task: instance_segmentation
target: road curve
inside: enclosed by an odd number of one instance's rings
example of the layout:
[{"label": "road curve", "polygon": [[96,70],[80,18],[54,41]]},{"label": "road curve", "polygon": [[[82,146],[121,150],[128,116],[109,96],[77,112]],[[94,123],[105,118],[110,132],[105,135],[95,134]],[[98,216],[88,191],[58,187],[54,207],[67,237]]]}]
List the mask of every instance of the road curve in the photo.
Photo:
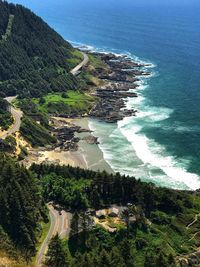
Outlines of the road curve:
[{"label": "road curve", "polygon": [[[11,106],[11,113],[14,119],[14,123],[7,131],[1,132],[0,133],[0,137],[1,139],[5,139],[8,136],[14,134],[14,133],[19,131],[21,123],[21,119],[23,116],[23,112],[19,109],[14,108],[11,104],[17,97],[18,96],[14,96],[10,97],[6,97],[5,99]],[[86,65],[89,61],[88,55],[86,53],[82,52],[81,52],[83,56],[83,61],[70,71],[71,74],[75,76],[79,74],[80,72],[82,67]]]},{"label": "road curve", "polygon": [[[51,225],[48,234],[45,239],[37,255],[36,261],[36,265],[37,267],[41,267],[42,265],[43,258],[47,250],[49,241],[54,235],[58,233],[62,239],[63,238],[65,237],[69,234],[70,230],[70,222],[72,217],[72,213],[68,213],[63,210],[59,212],[59,211],[55,209],[52,205],[48,204],[48,206],[50,217]],[[11,113],[14,119],[14,123],[7,131],[3,132],[2,136],[0,133],[0,138],[4,139],[8,136],[13,134],[14,133],[19,131],[21,123],[21,119],[24,113],[20,110],[15,108],[11,105]],[[75,76],[79,74],[82,67],[86,65],[87,64],[89,60],[88,55],[83,52],[81,52],[84,58],[83,61],[70,71],[71,74]],[[6,97],[7,102],[11,104],[17,97],[18,96],[15,96],[11,97]]]},{"label": "road curve", "polygon": [[194,224],[198,221],[198,217],[200,216],[200,212],[199,214],[196,214],[194,219],[186,228],[188,229]]},{"label": "road curve", "polygon": [[70,223],[72,216],[72,214],[65,211],[64,210],[60,211],[56,209],[50,204],[47,205],[49,211],[51,223],[50,228],[48,234],[45,239],[42,245],[41,246],[39,251],[37,255],[36,262],[36,267],[40,267],[42,266],[43,258],[47,251],[49,242],[53,236],[57,234],[58,233],[61,238],[65,238],[69,233],[70,229]]},{"label": "road curve", "polygon": [[14,119],[14,122],[12,126],[6,131],[2,132],[2,134],[0,134],[0,138],[3,139],[4,139],[8,136],[14,134],[14,133],[19,131],[21,123],[21,119],[23,115],[23,112],[19,109],[14,108],[11,103],[17,98],[17,96],[14,96],[10,97],[6,97],[5,99],[11,106],[11,110],[10,110],[12,115]]},{"label": "road curve", "polygon": [[52,206],[48,205],[49,212],[50,216],[51,223],[50,228],[48,234],[45,239],[37,255],[36,262],[36,266],[38,267],[42,266],[42,261],[44,253],[45,254],[48,244],[50,240],[53,235],[55,229],[56,223],[56,216],[53,210],[54,210]]},{"label": "road curve", "polygon": [[[52,205],[48,204],[48,207],[50,215],[51,225],[48,234],[43,243],[37,255],[36,261],[36,265],[37,267],[41,267],[42,265],[43,258],[47,250],[50,239],[57,233],[59,234],[61,238],[65,237],[69,234],[70,230],[70,222],[72,217],[72,213],[68,213],[63,210],[59,212],[59,211],[55,209]],[[86,65],[88,63],[89,59],[87,54],[83,52],[81,52],[83,56],[83,61],[70,71],[71,74],[75,76],[79,74],[82,67]],[[13,100],[12,98],[11,103]]]},{"label": "road curve", "polygon": [[83,56],[83,61],[70,71],[71,74],[75,76],[79,74],[82,67],[86,65],[87,65],[87,64],[89,61],[88,55],[86,53],[82,52],[81,52]]}]

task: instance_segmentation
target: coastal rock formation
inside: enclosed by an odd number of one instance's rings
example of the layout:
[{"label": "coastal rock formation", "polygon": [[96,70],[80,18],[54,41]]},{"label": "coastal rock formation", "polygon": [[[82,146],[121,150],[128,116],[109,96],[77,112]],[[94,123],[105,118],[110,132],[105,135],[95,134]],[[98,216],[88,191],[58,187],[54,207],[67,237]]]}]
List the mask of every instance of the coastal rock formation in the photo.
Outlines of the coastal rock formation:
[{"label": "coastal rock formation", "polygon": [[99,144],[98,139],[98,138],[92,135],[87,135],[89,136],[83,137],[83,141],[84,140],[89,144]]},{"label": "coastal rock formation", "polygon": [[[76,137],[76,133],[88,133],[90,134],[92,131],[88,129],[83,128],[65,120],[64,118],[58,118],[53,117],[55,118],[51,118],[52,130],[53,135],[57,138],[57,142],[54,147],[57,151],[57,149],[65,151],[77,151],[78,149],[78,144],[81,139],[78,137]],[[84,140],[89,144],[99,144],[98,139],[98,138],[93,136],[93,135],[88,135],[82,138],[82,140]]]},{"label": "coastal rock formation", "polygon": [[80,139],[75,137],[75,132],[76,132],[78,128],[77,127],[73,127],[63,126],[65,127],[58,128],[54,130],[54,137],[55,135],[58,141],[56,145],[56,147],[60,147],[60,149],[65,150],[69,150],[74,151],[78,149],[78,143]]},{"label": "coastal rock formation", "polygon": [[139,76],[147,76],[151,74],[141,69],[147,66],[147,65],[135,62],[131,59],[126,56],[119,56],[114,54],[94,53],[96,56],[100,57],[103,62],[108,66],[109,71],[105,72],[99,71],[97,76],[104,81],[104,85],[101,87],[96,89],[93,95],[99,99],[98,103],[91,109],[89,115],[104,121],[112,123],[116,123],[117,121],[121,120],[125,117],[131,116],[135,116],[137,111],[133,109],[126,109],[126,102],[128,98],[137,97],[137,93],[132,91],[138,88]]}]

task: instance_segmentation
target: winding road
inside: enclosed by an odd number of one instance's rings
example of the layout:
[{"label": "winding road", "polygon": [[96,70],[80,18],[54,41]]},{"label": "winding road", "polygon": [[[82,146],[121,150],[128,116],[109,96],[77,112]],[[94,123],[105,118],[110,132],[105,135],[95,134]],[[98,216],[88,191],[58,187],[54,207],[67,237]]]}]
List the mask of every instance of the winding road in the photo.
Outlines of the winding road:
[{"label": "winding road", "polygon": [[[54,206],[50,204],[46,205],[48,206],[50,217],[51,225],[48,233],[38,252],[36,260],[36,265],[34,266],[40,267],[42,266],[43,258],[46,252],[47,252],[48,244],[50,240],[54,235],[58,233],[61,238],[63,238],[67,237],[70,231],[70,224],[72,216],[72,214],[62,210],[61,211],[53,207]],[[8,136],[13,134],[19,131],[21,124],[21,120],[23,116],[23,112],[19,109],[16,109],[13,105],[12,107],[12,103],[17,97],[18,96],[15,96],[11,97],[6,97],[5,100],[10,104],[11,108],[11,113],[14,119],[14,122],[12,126],[6,131],[2,132],[0,130],[0,139],[4,139]],[[83,56],[83,61],[70,71],[71,74],[75,76],[79,74],[81,71],[82,67],[86,65],[89,61],[89,59],[87,54],[83,52],[81,52]]]},{"label": "winding road", "polygon": [[61,238],[63,238],[67,237],[70,231],[70,224],[72,216],[72,214],[62,210],[61,211],[53,207],[54,206],[50,204],[46,205],[48,206],[50,216],[51,224],[48,234],[45,239],[37,255],[36,261],[36,265],[37,267],[41,267],[42,266],[43,258],[45,254],[47,251],[48,245],[51,238],[58,233]]},{"label": "winding road", "polygon": [[198,217],[200,216],[200,212],[199,214],[196,214],[194,220],[185,228],[189,229],[192,225],[198,221]]},{"label": "winding road", "polygon": [[86,53],[82,52],[81,52],[83,56],[83,61],[70,71],[71,74],[75,76],[79,74],[83,66],[87,65],[87,64],[89,61],[88,55]]},{"label": "winding road", "polygon": [[[49,242],[54,235],[58,233],[61,238],[64,238],[68,236],[70,231],[70,223],[72,218],[72,214],[63,210],[59,211],[56,209],[50,204],[48,204],[48,207],[50,215],[51,225],[48,234],[45,239],[37,255],[36,261],[36,265],[37,267],[41,267],[45,253],[47,252]],[[89,61],[88,55],[86,53],[82,52],[81,52],[83,56],[83,61],[70,71],[71,74],[75,76],[79,74],[81,71],[82,67],[86,65]]]},{"label": "winding road", "polygon": [[0,137],[1,139],[5,139],[6,137],[15,133],[19,131],[21,123],[21,119],[23,115],[23,112],[19,109],[14,108],[11,103],[18,97],[16,96],[12,96],[14,97],[6,97],[5,100],[10,104],[11,108],[11,110],[10,110],[12,115],[14,119],[14,122],[12,126],[6,131],[0,132]]},{"label": "winding road", "polygon": [[[12,106],[12,102],[17,98],[17,96],[14,96],[10,97],[6,97],[5,99],[11,106],[11,113],[14,119],[14,122],[12,126],[6,131],[0,131],[0,137],[1,139],[5,139],[6,137],[11,135],[19,131],[21,123],[21,120],[23,116],[23,112],[19,109],[17,109]],[[75,76],[79,74],[80,73],[83,66],[87,65],[87,64],[89,61],[88,55],[86,53],[82,52],[81,52],[83,56],[83,61],[80,63],[74,68],[70,71],[71,74]]]}]

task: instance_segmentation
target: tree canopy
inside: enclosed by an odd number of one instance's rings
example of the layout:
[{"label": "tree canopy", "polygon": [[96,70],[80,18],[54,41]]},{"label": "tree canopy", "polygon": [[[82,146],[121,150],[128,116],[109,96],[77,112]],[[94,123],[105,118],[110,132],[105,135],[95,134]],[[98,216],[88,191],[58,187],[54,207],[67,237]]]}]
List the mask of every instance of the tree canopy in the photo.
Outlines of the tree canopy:
[{"label": "tree canopy", "polygon": [[18,163],[12,159],[1,154],[0,164],[0,228],[2,232],[9,236],[9,240],[26,255],[33,255],[35,251],[35,247],[37,239],[36,236],[36,231],[38,224],[41,220],[46,219],[44,203],[41,195],[39,191],[39,188],[35,179],[31,173],[23,167],[20,167]]},{"label": "tree canopy", "polygon": [[0,85],[0,92],[6,95],[14,95],[18,94],[22,97],[39,97],[49,92],[66,91],[70,89],[76,89],[78,85],[76,78],[68,72],[71,67],[70,60],[75,57],[74,50],[71,45],[45,23],[44,21],[29,10],[20,5],[8,4],[7,2],[0,0]]}]

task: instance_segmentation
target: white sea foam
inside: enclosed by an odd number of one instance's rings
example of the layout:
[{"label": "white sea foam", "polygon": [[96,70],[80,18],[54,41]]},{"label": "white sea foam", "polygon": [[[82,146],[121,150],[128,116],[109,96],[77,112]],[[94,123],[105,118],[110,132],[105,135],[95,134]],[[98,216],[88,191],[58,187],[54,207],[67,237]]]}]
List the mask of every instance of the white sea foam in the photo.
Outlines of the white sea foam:
[{"label": "white sea foam", "polygon": [[[151,169],[152,166],[160,169],[167,175],[162,177],[164,183],[175,188],[179,188],[179,185],[184,183],[190,189],[194,190],[200,187],[200,177],[195,174],[187,172],[186,167],[188,164],[188,162],[180,163],[180,161],[171,156],[167,155],[165,148],[157,143],[153,140],[148,139],[142,132],[143,126],[166,120],[170,117],[173,112],[173,110],[167,108],[159,107],[153,107],[143,106],[143,111],[139,111],[136,118],[124,118],[122,121],[118,122],[118,126],[122,133],[132,145],[133,148],[137,155],[142,161],[145,165]],[[145,99],[141,95],[135,104],[132,98],[128,104],[127,102],[127,107],[130,108],[136,104],[142,106]],[[159,177],[153,177],[150,174],[150,179],[156,180],[161,178]],[[186,130],[186,128],[180,127],[176,130]]]},{"label": "white sea foam", "polygon": [[[110,128],[103,130],[105,125],[96,128],[95,123],[90,122],[89,125],[90,129],[94,131],[100,142],[99,146],[104,155],[104,158],[114,170],[129,175],[136,175],[136,177],[155,182],[161,185],[181,189],[188,188],[194,190],[200,187],[200,177],[193,173],[187,172],[187,166],[189,165],[189,161],[185,160],[181,160],[167,154],[165,147],[148,138],[142,131],[143,127],[149,124],[153,125],[168,119],[174,111],[163,107],[151,107],[146,104],[146,100],[143,95],[143,91],[148,89],[147,80],[160,74],[152,69],[150,76],[144,77],[140,77],[137,90],[138,94],[138,98],[128,98],[127,105],[127,109],[136,108],[139,110],[136,117],[124,118],[122,121],[118,122],[118,129],[113,129],[109,132]],[[92,46],[87,46],[76,42],[76,47],[81,47],[91,51],[97,52],[108,53],[112,52],[118,56],[126,56],[139,63],[148,64],[144,69],[151,68],[155,68],[157,64],[139,59],[139,58],[125,51],[118,51],[105,48],[101,49],[97,49]],[[179,126],[174,129],[177,131],[190,131],[183,126]],[[123,136],[129,141],[125,142]],[[121,151],[125,152],[122,155]],[[111,146],[108,140],[110,140]]]},{"label": "white sea foam", "polygon": [[161,169],[167,175],[166,179],[170,178],[174,181],[180,182],[185,184],[189,188],[194,190],[200,187],[200,183],[199,176],[195,174],[188,173],[184,167],[178,166],[176,159],[171,156],[166,156],[165,148],[160,145],[154,141],[149,139],[143,134],[140,133],[141,127],[136,124],[130,127],[130,122],[128,122],[128,128],[126,122],[128,121],[124,120],[126,121],[119,122],[119,127],[121,131],[128,140],[132,145],[137,155],[142,161],[146,166],[150,165]]}]

